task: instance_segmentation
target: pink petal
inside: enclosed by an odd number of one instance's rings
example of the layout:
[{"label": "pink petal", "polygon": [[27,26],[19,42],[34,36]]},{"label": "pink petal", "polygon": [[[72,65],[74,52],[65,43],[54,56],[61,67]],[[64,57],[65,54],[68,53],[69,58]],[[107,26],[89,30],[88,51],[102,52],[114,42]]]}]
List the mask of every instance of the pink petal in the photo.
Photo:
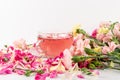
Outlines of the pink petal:
[{"label": "pink petal", "polygon": [[49,77],[49,74],[47,73],[41,74],[37,73],[35,77],[35,80],[46,80],[46,77]]},{"label": "pink petal", "polygon": [[63,61],[62,61],[67,69],[70,69],[72,66],[72,62],[71,58],[72,58],[71,52],[67,49],[65,49],[63,53],[64,54]]},{"label": "pink petal", "polygon": [[100,75],[99,71],[97,70],[91,70],[92,74],[95,75]]},{"label": "pink petal", "polygon": [[58,71],[52,71],[50,74],[50,78],[56,78],[58,73],[56,72]]},{"label": "pink petal", "polygon": [[85,79],[83,78],[86,78],[82,75],[80,74],[76,76],[79,78]]}]

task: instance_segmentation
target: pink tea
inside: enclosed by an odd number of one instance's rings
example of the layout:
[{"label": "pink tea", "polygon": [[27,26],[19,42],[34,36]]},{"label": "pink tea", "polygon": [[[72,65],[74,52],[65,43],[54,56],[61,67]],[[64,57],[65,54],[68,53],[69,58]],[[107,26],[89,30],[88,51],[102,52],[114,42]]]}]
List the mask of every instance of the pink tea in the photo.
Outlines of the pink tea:
[{"label": "pink tea", "polygon": [[38,39],[40,41],[39,45],[42,50],[45,54],[46,56],[53,57],[57,56],[63,51],[68,48],[70,48],[73,42],[73,38],[71,34],[69,33],[41,33],[43,34],[39,34]]}]

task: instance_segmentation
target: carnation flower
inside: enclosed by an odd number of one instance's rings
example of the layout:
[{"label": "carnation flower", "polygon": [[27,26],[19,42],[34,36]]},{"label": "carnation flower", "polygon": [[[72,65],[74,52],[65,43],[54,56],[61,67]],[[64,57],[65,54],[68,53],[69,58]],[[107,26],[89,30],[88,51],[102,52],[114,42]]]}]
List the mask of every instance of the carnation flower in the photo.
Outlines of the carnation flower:
[{"label": "carnation flower", "polygon": [[96,38],[97,33],[97,29],[95,29],[92,33],[91,37],[92,36],[94,38]]}]

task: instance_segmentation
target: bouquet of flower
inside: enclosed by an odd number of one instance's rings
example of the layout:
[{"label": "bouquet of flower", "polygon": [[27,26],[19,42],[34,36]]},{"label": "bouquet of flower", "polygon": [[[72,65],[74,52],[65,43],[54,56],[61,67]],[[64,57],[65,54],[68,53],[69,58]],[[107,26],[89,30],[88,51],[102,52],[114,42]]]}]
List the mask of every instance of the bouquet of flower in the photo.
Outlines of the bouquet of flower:
[{"label": "bouquet of flower", "polygon": [[[77,55],[73,56],[72,60],[76,63],[78,63],[79,67],[82,68],[84,67],[90,69],[102,69],[109,68],[116,69],[120,69],[119,67],[120,61],[120,30],[119,32],[120,27],[120,23],[116,22],[115,23],[107,22],[103,22],[105,23],[101,23],[99,28],[94,30],[92,34],[93,35],[88,35],[84,30],[80,29],[75,29],[77,30],[76,33],[81,34],[85,37],[83,38],[81,38],[83,42],[80,43],[84,43],[87,38],[88,40],[87,45],[83,46],[82,47],[84,52],[81,53],[85,53],[81,55]],[[79,51],[78,53],[80,53]],[[85,65],[82,65],[83,64]],[[116,65],[117,64],[119,65]]]},{"label": "bouquet of flower", "polygon": [[[30,76],[31,75],[35,75],[35,80],[46,80],[47,77],[53,78],[57,77],[58,74],[70,73],[74,73],[76,74],[78,78],[84,79],[86,78],[82,75],[84,74],[91,75],[97,75],[99,74],[98,69],[105,69],[107,68],[116,69],[120,70],[119,66],[120,62],[120,23],[118,22],[113,23],[111,22],[102,22],[99,27],[92,32],[92,35],[89,35],[85,30],[81,29],[80,25],[76,26],[73,30],[72,33],[74,37],[73,45],[72,45],[70,49],[65,49],[60,55],[55,57],[56,58],[44,58],[46,57],[42,54],[39,46],[37,46],[37,42],[32,44],[26,44],[26,41],[22,39],[14,42],[14,45],[10,46],[5,45],[5,48],[1,49],[0,52],[0,74],[7,74],[16,73],[22,75]],[[64,77],[65,78],[66,74]]]}]

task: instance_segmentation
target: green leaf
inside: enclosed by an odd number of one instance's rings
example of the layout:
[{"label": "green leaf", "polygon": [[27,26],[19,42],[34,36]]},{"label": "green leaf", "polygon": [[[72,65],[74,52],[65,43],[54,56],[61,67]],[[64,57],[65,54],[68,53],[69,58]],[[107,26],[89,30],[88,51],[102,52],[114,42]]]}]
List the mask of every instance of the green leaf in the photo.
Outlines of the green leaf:
[{"label": "green leaf", "polygon": [[112,60],[110,63],[110,66],[111,68],[114,67],[114,64]]},{"label": "green leaf", "polygon": [[97,67],[102,65],[100,61],[93,61],[92,63]]},{"label": "green leaf", "polygon": [[85,52],[89,55],[97,54],[93,49],[85,48],[84,47]]},{"label": "green leaf", "polygon": [[115,42],[115,44],[119,44],[119,39],[118,38],[114,36],[112,39],[113,42]]},{"label": "green leaf", "polygon": [[112,30],[114,29],[115,24],[119,23],[117,22],[113,22],[115,23],[111,24],[109,29]]},{"label": "green leaf", "polygon": [[85,61],[86,57],[85,59],[85,56],[73,56],[72,60],[74,61],[72,62],[77,62],[75,63]]},{"label": "green leaf", "polygon": [[80,33],[86,36],[86,37],[90,36],[86,33],[86,31],[82,29],[78,29],[77,28],[76,33],[79,33],[80,35]]},{"label": "green leaf", "polygon": [[120,48],[117,48],[113,51],[119,53],[120,53]]},{"label": "green leaf", "polygon": [[109,30],[111,30],[112,34],[114,35],[113,31],[114,27],[118,22],[113,22],[115,23],[111,24]]},{"label": "green leaf", "polygon": [[36,71],[40,74],[43,74],[45,72],[42,70],[38,70]]},{"label": "green leaf", "polygon": [[94,38],[90,37],[92,41],[93,40],[97,45],[101,46],[105,46],[105,44],[98,40]]},{"label": "green leaf", "polygon": [[86,68],[82,68],[81,71],[86,74],[88,75],[92,74],[89,69]]},{"label": "green leaf", "polygon": [[30,70],[26,70],[25,75],[25,76],[29,76],[34,72]]},{"label": "green leaf", "polygon": [[96,69],[96,66],[94,64],[90,63],[88,66],[89,69]]}]

